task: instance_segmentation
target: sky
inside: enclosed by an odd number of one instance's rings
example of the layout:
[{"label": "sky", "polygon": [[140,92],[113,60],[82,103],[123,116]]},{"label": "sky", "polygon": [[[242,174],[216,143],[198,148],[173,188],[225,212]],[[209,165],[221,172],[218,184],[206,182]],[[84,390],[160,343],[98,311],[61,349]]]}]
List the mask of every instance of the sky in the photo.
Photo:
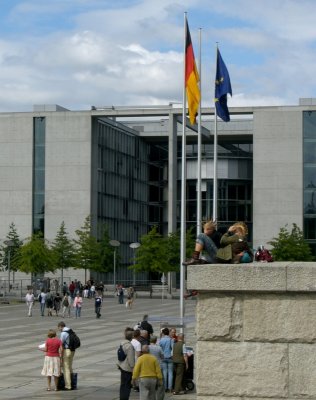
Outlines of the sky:
[{"label": "sky", "polygon": [[182,102],[183,72],[184,15],[186,11],[197,64],[199,60],[199,31],[201,27],[201,68],[202,106],[213,107],[216,42],[230,74],[233,96],[227,101],[230,107],[238,106],[297,105],[300,97],[316,97],[316,0],[74,0],[0,0],[0,112],[32,111],[34,104],[58,104],[71,110],[88,110],[92,107],[162,105]]}]

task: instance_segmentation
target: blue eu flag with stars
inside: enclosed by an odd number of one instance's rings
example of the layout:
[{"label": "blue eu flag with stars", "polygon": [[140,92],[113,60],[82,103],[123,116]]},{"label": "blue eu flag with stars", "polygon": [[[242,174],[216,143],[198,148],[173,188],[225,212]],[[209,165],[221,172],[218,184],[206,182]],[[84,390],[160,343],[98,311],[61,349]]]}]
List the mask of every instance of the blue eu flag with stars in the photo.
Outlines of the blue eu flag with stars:
[{"label": "blue eu flag with stars", "polygon": [[216,69],[215,90],[215,105],[217,114],[222,120],[226,122],[230,121],[230,116],[227,104],[227,96],[228,92],[232,97],[232,91],[230,79],[228,71],[224,62],[221,56],[219,49],[217,49],[217,65]]}]

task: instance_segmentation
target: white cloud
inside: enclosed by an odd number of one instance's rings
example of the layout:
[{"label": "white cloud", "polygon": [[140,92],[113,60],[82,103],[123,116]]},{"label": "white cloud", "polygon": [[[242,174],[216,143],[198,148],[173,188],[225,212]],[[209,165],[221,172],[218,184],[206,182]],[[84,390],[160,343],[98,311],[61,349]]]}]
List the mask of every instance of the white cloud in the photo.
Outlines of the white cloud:
[{"label": "white cloud", "polygon": [[218,40],[231,76],[233,91],[232,105],[297,104],[299,97],[313,97],[316,87],[314,68],[316,60],[314,53],[315,42],[314,17],[316,10],[316,2],[309,0],[266,0],[261,2],[248,0],[227,0],[223,2],[212,0],[142,0],[137,1],[119,0],[115,2],[107,0],[56,0],[50,3],[39,0],[25,0],[17,3],[7,15],[0,11],[0,111],[30,110],[33,103],[58,103],[70,108],[81,109],[92,104],[136,105],[141,104],[167,104],[171,101],[181,101],[183,76],[183,11],[188,10],[191,34],[197,55],[197,27],[202,26],[202,75],[203,103],[211,105],[213,94],[213,81],[215,73],[214,42]]}]

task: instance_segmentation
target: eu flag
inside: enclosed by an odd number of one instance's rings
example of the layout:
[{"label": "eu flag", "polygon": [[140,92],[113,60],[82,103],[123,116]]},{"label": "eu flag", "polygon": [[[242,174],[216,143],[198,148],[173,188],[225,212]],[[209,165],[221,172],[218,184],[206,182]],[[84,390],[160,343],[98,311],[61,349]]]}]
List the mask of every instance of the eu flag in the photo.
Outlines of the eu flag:
[{"label": "eu flag", "polygon": [[228,71],[224,62],[221,56],[219,49],[217,49],[217,63],[215,85],[215,105],[217,114],[222,120],[226,122],[230,121],[230,117],[229,112],[227,105],[227,95],[229,92],[232,97],[232,91],[230,79]]}]

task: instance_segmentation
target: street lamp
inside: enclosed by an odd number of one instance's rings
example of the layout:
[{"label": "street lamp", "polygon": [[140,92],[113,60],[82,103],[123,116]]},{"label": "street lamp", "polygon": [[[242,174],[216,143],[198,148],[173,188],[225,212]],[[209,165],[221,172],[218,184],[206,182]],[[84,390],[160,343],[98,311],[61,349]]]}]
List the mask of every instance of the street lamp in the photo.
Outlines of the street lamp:
[{"label": "street lamp", "polygon": [[120,242],[116,240],[110,240],[109,243],[113,248],[114,246],[114,271],[113,275],[114,291],[116,287],[116,247],[118,247],[120,246]]},{"label": "street lamp", "polygon": [[[129,244],[129,247],[133,249],[133,265],[135,266],[135,250],[141,246],[141,244],[137,242],[136,242]],[[133,270],[133,286],[135,286],[136,282],[136,277],[135,268]]]},{"label": "street lamp", "polygon": [[15,244],[13,240],[5,240],[4,243],[8,248],[8,292],[10,292],[10,278],[11,260],[11,248],[14,247],[14,243]]}]

